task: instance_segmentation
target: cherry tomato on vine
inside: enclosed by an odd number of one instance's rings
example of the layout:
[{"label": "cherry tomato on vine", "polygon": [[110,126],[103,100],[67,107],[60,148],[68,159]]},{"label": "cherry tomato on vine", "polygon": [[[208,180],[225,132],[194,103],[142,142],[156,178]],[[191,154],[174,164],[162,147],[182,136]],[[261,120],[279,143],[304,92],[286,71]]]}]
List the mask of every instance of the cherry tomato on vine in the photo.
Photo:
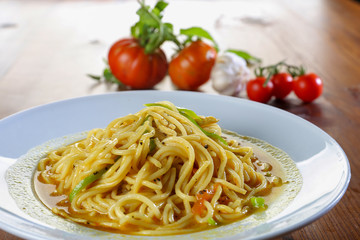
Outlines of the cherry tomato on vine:
[{"label": "cherry tomato on vine", "polygon": [[251,100],[259,102],[264,103],[268,102],[271,98],[273,93],[274,86],[272,82],[270,81],[267,82],[266,86],[264,86],[265,81],[266,83],[266,78],[261,76],[251,80],[247,83],[246,89],[248,97]]},{"label": "cherry tomato on vine", "polygon": [[322,94],[323,85],[322,81],[316,74],[312,73],[308,73],[308,74],[301,75],[296,78],[294,82],[294,91],[298,98],[305,102],[312,102]]},{"label": "cherry tomato on vine", "polygon": [[197,40],[184,48],[172,59],[169,65],[169,75],[173,83],[179,88],[185,90],[196,90],[200,86],[209,80],[212,68],[214,66],[217,54],[216,49],[213,47],[200,40]]},{"label": "cherry tomato on vine", "polygon": [[108,64],[113,75],[122,83],[135,89],[144,89],[151,88],[162,80],[167,73],[168,65],[166,57],[163,51],[159,48],[149,54],[145,54],[145,49],[141,46],[135,38],[127,38],[115,42],[110,49],[108,55]]},{"label": "cherry tomato on vine", "polygon": [[278,73],[273,75],[270,80],[273,84],[274,85],[273,94],[277,99],[284,99],[293,89],[293,80],[292,76],[288,73],[282,72],[284,73]]}]

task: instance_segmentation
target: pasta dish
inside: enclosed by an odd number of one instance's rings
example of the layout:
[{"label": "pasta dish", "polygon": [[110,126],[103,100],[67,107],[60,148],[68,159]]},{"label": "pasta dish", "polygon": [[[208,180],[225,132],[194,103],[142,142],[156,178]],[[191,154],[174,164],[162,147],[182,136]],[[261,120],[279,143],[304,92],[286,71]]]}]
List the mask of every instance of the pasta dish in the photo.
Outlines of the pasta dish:
[{"label": "pasta dish", "polygon": [[168,101],[147,104],[139,112],[115,119],[105,129],[94,129],[88,132],[87,138],[51,152],[39,162],[34,180],[53,187],[48,194],[48,200],[43,201],[56,214],[81,224],[103,230],[141,235],[166,235],[193,232],[240,220],[257,211],[266,210],[267,204],[265,197],[271,194],[272,190],[283,184],[281,176],[276,175],[273,166],[255,155],[252,147],[246,146],[224,135],[216,118],[199,116],[189,109],[180,108]]}]

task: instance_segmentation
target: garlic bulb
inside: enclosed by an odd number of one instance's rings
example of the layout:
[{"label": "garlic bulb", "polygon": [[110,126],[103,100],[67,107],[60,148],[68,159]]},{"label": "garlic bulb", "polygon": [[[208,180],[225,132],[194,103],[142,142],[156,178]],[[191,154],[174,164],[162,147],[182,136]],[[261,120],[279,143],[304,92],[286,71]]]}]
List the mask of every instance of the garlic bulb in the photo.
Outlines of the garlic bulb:
[{"label": "garlic bulb", "polygon": [[240,92],[244,87],[250,75],[250,71],[247,65],[245,60],[239,56],[233,53],[229,52],[225,52],[217,57],[216,62],[211,73],[211,77],[210,78],[214,89],[221,94],[226,95],[235,96],[239,96]]}]

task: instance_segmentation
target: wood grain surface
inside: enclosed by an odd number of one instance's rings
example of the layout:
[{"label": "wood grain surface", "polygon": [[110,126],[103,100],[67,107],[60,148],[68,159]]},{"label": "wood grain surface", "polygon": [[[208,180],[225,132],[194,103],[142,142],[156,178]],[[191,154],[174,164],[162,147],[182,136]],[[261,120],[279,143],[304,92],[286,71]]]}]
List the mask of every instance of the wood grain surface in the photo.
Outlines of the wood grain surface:
[{"label": "wood grain surface", "polygon": [[[313,103],[305,104],[292,95],[284,101],[271,101],[270,104],[295,114],[313,123],[326,132],[339,143],[347,155],[350,163],[352,176],[347,192],[336,206],[323,216],[305,227],[275,239],[360,239],[360,71],[360,2],[348,0],[280,0],[224,1],[217,0],[197,1],[176,0],[171,2],[166,11],[166,20],[181,28],[193,26],[201,26],[209,30],[217,40],[222,48],[232,48],[245,50],[263,59],[263,65],[272,64],[283,60],[296,65],[303,65],[310,71],[317,73],[324,80],[324,91],[322,96]],[[112,43],[117,39],[128,36],[130,27],[137,19],[135,13],[138,6],[136,1],[20,1],[0,0],[0,119],[28,108],[64,99],[108,92],[119,91],[116,86],[100,84],[88,78],[86,74],[100,74],[104,66],[103,59]],[[154,89],[176,91],[168,77]],[[0,229],[0,239],[14,240],[19,238]],[[216,94],[209,81],[199,91]],[[172,46],[165,45],[165,51],[170,54]]]}]

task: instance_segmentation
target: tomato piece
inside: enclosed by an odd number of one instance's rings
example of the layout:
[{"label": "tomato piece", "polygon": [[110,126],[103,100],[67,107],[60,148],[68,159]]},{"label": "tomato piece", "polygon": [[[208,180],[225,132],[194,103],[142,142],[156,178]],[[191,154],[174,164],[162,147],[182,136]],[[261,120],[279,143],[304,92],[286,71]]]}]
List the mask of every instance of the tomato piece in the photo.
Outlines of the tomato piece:
[{"label": "tomato piece", "polygon": [[193,42],[181,50],[171,61],[169,65],[169,75],[172,81],[179,89],[188,90],[196,90],[200,86],[208,81],[210,77],[211,71],[215,63],[217,53],[215,48],[211,46],[200,40]]},{"label": "tomato piece", "polygon": [[323,87],[323,83],[322,81],[316,74],[312,73],[308,73],[300,76],[295,79],[294,84],[294,91],[298,98],[305,102],[312,102],[322,94]]},{"label": "tomato piece", "polygon": [[251,100],[263,103],[266,103],[271,99],[273,91],[274,86],[272,82],[270,81],[267,82],[266,86],[264,86],[265,81],[266,83],[266,78],[264,77],[257,77],[257,78],[250,80],[247,84],[246,89],[248,97]]},{"label": "tomato piece", "polygon": [[134,89],[146,89],[151,88],[162,80],[167,73],[168,65],[166,57],[163,51],[159,48],[150,54],[146,54],[144,48],[140,46],[137,40],[133,38],[118,40],[111,47],[108,54],[108,61],[111,72],[120,82]]},{"label": "tomato piece", "polygon": [[210,190],[206,189],[201,191],[196,195],[196,200],[194,203],[193,208],[192,206],[192,211],[194,214],[201,215],[202,213],[206,208],[204,204],[204,201],[210,201],[213,197],[215,193],[213,190]]},{"label": "tomato piece", "polygon": [[273,94],[277,99],[284,99],[293,89],[293,80],[292,76],[288,73],[284,73],[286,72],[282,73],[279,73],[275,74],[271,77],[271,81],[273,84],[274,85]]},{"label": "tomato piece", "polygon": [[197,199],[194,204],[192,208],[192,210],[193,214],[197,215],[201,215],[201,214],[206,207],[204,205],[204,199]]},{"label": "tomato piece", "polygon": [[211,200],[215,193],[214,192],[214,191],[206,189],[204,190],[199,192],[196,196],[197,199],[203,199],[207,201]]}]

